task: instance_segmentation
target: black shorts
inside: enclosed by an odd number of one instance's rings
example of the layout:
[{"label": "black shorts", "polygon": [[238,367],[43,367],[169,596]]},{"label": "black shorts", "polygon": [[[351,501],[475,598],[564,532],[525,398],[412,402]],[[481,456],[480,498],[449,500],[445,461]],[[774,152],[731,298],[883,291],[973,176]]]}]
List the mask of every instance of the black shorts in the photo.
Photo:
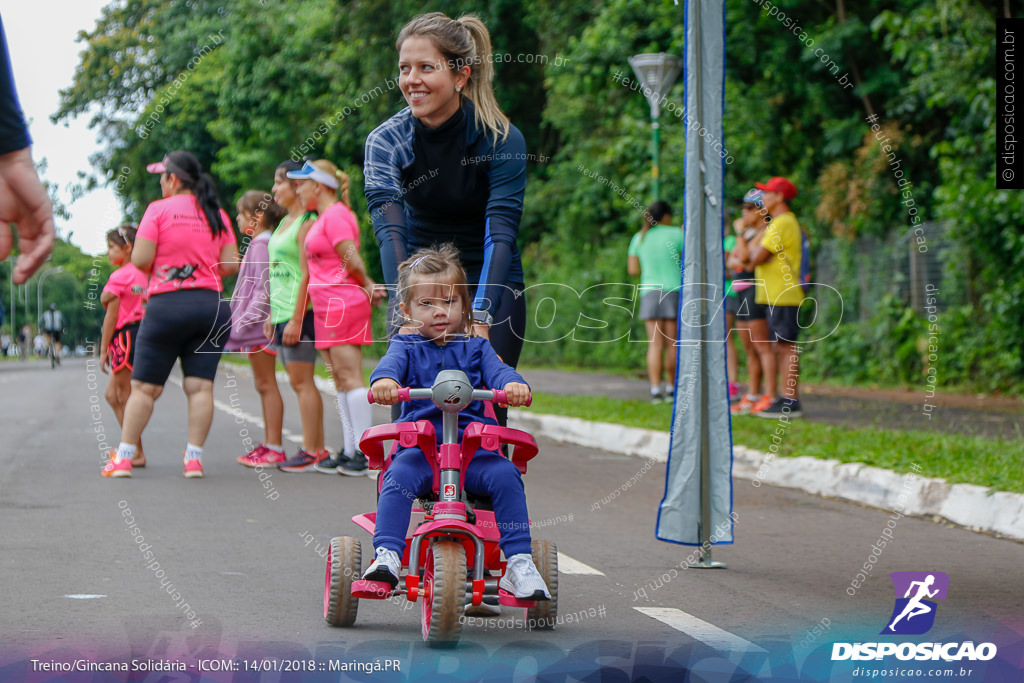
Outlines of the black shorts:
[{"label": "black shorts", "polygon": [[768,308],[769,341],[795,342],[799,339],[800,326],[798,320],[800,305],[795,306],[777,306]]},{"label": "black shorts", "polygon": [[736,319],[742,321],[767,319],[767,305],[756,303],[755,298],[755,291],[756,287],[751,286],[737,292],[738,303],[738,307],[736,311]]},{"label": "black shorts", "polygon": [[314,309],[307,309],[305,313],[301,324],[299,342],[293,346],[287,346],[283,344],[283,332],[287,322],[277,323],[274,327],[274,343],[281,361],[285,365],[295,362],[315,363],[319,355],[315,345]]},{"label": "black shorts", "polygon": [[161,386],[165,385],[176,360],[180,359],[183,376],[214,380],[221,354],[230,332],[231,316],[229,302],[220,298],[219,292],[206,289],[193,289],[157,294],[150,298],[136,341],[137,350],[131,379]]},{"label": "black shorts", "polygon": [[45,331],[45,334],[51,338],[54,343],[61,343],[62,339],[62,330],[54,330],[50,331]]},{"label": "black shorts", "polygon": [[738,310],[740,300],[738,295],[732,296],[727,295],[725,298],[725,309],[727,314],[736,314]]},{"label": "black shorts", "polygon": [[132,371],[134,364],[135,349],[137,344],[137,339],[140,322],[136,321],[128,324],[116,331],[111,342],[108,347],[108,356],[110,360],[111,373],[116,373],[124,369]]}]

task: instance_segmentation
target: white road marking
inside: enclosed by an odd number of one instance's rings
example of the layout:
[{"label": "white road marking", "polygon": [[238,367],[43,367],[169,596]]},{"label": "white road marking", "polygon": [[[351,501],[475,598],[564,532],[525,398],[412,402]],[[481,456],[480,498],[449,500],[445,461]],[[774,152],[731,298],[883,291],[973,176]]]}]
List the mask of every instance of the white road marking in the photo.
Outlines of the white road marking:
[{"label": "white road marking", "polygon": [[[214,406],[219,410],[233,417],[239,417],[247,421],[261,429],[265,429],[265,425],[261,417],[250,414],[240,409],[234,408],[229,404],[214,398]],[[297,444],[302,444],[302,439],[301,434],[296,434],[285,428],[282,428],[282,436],[291,442]],[[182,386],[182,381],[176,377],[170,377],[168,381],[180,387]]]},{"label": "white road marking", "polygon": [[559,573],[574,575],[591,575],[606,576],[603,572],[579,561],[561,552],[557,552]]},{"label": "white road marking", "polygon": [[717,650],[726,652],[739,651],[759,652],[767,654],[767,651],[753,643],[678,609],[657,607],[634,607],[634,609],[698,640]]},{"label": "white road marking", "polygon": [[62,597],[74,599],[93,599],[104,598],[108,595],[97,594],[67,594]]}]

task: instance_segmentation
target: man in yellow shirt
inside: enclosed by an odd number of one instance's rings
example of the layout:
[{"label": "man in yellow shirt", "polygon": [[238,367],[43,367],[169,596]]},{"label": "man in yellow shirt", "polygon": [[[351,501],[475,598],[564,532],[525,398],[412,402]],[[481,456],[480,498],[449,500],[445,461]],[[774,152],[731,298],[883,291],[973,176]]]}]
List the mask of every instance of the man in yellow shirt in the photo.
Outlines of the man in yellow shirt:
[{"label": "man in yellow shirt", "polygon": [[788,206],[797,194],[797,188],[785,177],[773,177],[767,184],[755,183],[756,188],[763,190],[764,210],[773,217],[758,245],[751,252],[750,263],[754,265],[756,286],[755,302],[768,305],[769,337],[773,344],[778,361],[777,365],[781,378],[780,396],[755,414],[765,418],[800,417],[801,409],[798,395],[799,357],[796,345],[800,330],[798,319],[799,308],[804,299],[804,292],[800,282],[802,251],[802,233],[798,220]]}]

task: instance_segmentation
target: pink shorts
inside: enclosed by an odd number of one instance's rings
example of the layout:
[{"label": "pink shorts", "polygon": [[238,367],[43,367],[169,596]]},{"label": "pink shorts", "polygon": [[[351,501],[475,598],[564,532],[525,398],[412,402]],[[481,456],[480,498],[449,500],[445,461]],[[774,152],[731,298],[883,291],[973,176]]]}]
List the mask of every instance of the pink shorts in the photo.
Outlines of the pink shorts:
[{"label": "pink shorts", "polygon": [[340,285],[329,287],[310,287],[309,292],[313,305],[314,315],[315,349],[324,349],[340,345],[368,345],[372,343],[371,317],[371,305],[365,291],[357,285]]}]

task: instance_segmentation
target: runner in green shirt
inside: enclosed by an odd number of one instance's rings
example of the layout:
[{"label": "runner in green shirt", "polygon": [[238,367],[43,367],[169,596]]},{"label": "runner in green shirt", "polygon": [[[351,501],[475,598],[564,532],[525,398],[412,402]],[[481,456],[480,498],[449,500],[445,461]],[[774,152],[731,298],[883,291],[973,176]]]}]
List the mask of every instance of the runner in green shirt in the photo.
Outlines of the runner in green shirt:
[{"label": "runner in green shirt", "polygon": [[[649,341],[647,360],[651,399],[655,404],[672,396],[675,384],[675,357],[674,346],[677,331],[678,291],[681,285],[681,267],[683,244],[683,230],[678,226],[672,226],[672,210],[667,202],[659,201],[652,204],[645,214],[645,227],[633,237],[628,248],[628,271],[631,276],[640,275],[640,318],[644,319]],[[663,369],[665,381],[662,385]]]}]

